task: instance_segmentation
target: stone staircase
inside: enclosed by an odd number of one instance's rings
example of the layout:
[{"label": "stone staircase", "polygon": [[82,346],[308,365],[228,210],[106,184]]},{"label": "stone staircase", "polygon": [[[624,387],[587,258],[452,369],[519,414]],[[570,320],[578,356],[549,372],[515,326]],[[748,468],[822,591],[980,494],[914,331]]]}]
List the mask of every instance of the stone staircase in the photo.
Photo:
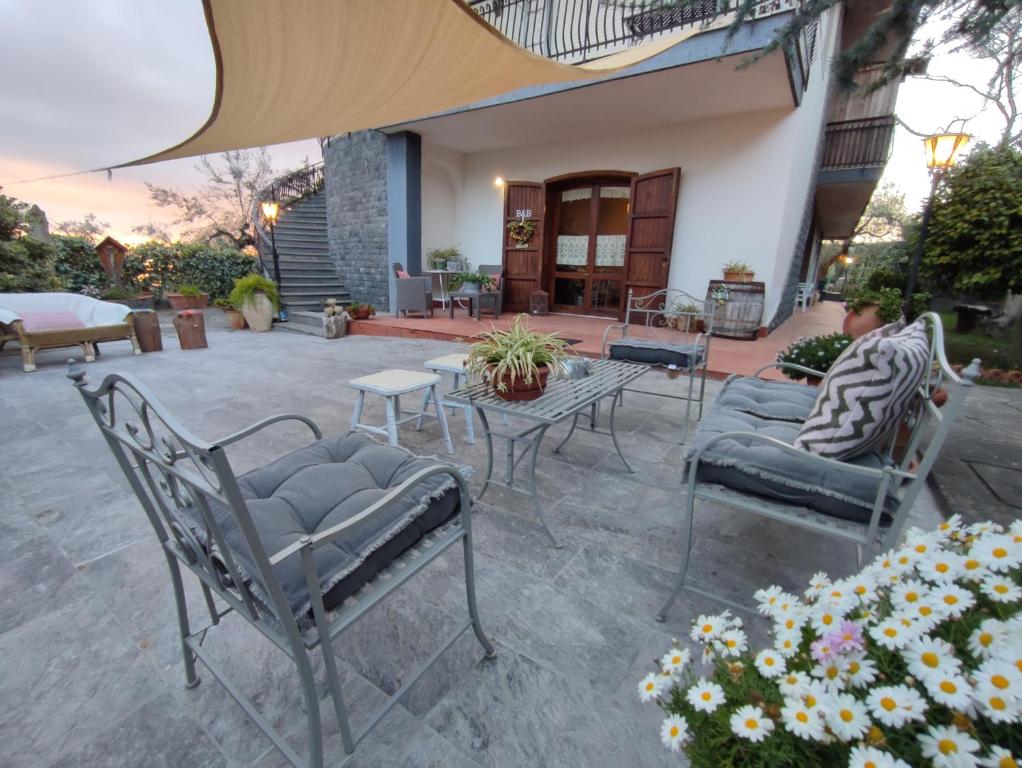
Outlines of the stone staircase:
[{"label": "stone staircase", "polygon": [[[281,275],[281,295],[293,318],[300,322],[308,312],[316,314],[315,325],[319,325],[322,306],[326,298],[336,298],[340,304],[350,302],[350,297],[330,256],[327,236],[326,193],[321,190],[302,199],[281,211],[275,230],[275,236]],[[272,276],[272,261],[269,253],[264,256],[268,270]]]}]

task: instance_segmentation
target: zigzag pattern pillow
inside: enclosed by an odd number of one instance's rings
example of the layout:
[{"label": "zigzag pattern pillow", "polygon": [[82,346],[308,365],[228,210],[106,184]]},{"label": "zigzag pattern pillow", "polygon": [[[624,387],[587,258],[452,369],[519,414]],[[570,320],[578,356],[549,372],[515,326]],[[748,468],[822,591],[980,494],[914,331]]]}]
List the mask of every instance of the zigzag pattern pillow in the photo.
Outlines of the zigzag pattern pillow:
[{"label": "zigzag pattern pillow", "polygon": [[882,448],[905,414],[911,399],[925,376],[929,360],[929,341],[924,323],[918,321],[902,329],[893,324],[856,339],[834,363],[821,384],[817,400],[794,442],[794,446],[828,458],[846,460]]}]

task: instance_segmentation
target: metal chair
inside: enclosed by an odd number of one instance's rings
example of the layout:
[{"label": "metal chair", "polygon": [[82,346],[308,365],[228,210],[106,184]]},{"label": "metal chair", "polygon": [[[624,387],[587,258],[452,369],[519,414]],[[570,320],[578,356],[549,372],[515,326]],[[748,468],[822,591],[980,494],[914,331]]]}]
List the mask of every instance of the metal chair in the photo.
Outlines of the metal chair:
[{"label": "metal chair", "polygon": [[485,299],[493,295],[492,303],[494,315],[498,317],[502,313],[503,295],[504,291],[503,270],[502,265],[480,265],[479,271],[497,279],[497,287],[495,292],[484,294]]},{"label": "metal chair", "polygon": [[[709,349],[715,313],[713,303],[698,299],[683,291],[671,289],[662,289],[637,298],[629,288],[624,323],[608,326],[603,333],[601,355],[605,357],[644,364],[686,374],[689,383],[685,396],[625,387],[624,391],[635,392],[686,401],[685,420],[681,443],[686,442],[693,401],[699,404],[697,421],[702,417]],[[621,337],[611,342],[610,334],[619,330]],[[699,378],[698,396],[694,398],[694,383]],[[632,330],[641,329],[642,336],[632,336]]]},{"label": "metal chair", "polygon": [[[927,313],[923,316],[930,330],[929,375],[925,377],[901,422],[909,431],[901,457],[894,456],[895,434],[875,466],[826,458],[797,448],[768,434],[750,429],[717,433],[702,441],[696,435],[696,449],[687,458],[687,516],[684,523],[683,560],[672,592],[656,617],[661,622],[683,588],[705,596],[709,593],[685,584],[691,551],[695,504],[697,498],[723,503],[763,517],[809,529],[856,545],[859,564],[898,541],[912,506],[922,489],[944,442],[980,372],[979,359],[975,360],[959,376],[954,373],[945,355],[941,321],[937,314]],[[707,481],[700,478],[700,465],[707,450],[725,441],[735,441],[758,449],[778,451],[805,463],[805,477],[818,477],[829,471],[835,478],[839,473],[874,482],[876,489],[871,508],[862,502],[864,513],[861,520],[844,519],[801,504],[780,501],[731,487],[726,483]],[[820,373],[788,362],[763,366],[757,374],[771,367],[788,368],[809,374]],[[933,396],[938,389],[953,390],[943,405],[935,403]],[[770,382],[774,385],[791,387],[798,385]]]},{"label": "metal chair", "polygon": [[[72,363],[68,372],[142,505],[163,549],[175,598],[187,689],[197,685],[196,660],[201,661],[293,766],[321,768],[324,764],[320,701],[314,674],[313,653],[319,647],[345,754],[344,764],[358,745],[446,650],[471,627],[489,659],[496,654],[480,623],[475,599],[470,495],[465,479],[451,466],[417,458],[354,433],[326,441],[313,421],[298,415],[275,415],[214,442],[200,440],[172,418],[145,386],[132,377],[109,374],[96,389],[88,389],[84,369]],[[334,641],[364,615],[460,540],[463,550],[469,620],[439,643],[439,649],[400,686],[360,732],[352,734],[333,652]],[[305,763],[203,647],[205,635],[233,610],[294,662],[303,694],[308,724],[309,758]],[[399,464],[390,488],[381,488],[377,500],[364,509],[332,507],[326,522],[317,523],[312,534],[271,523],[285,513],[300,521],[299,512],[284,511],[288,502],[276,496],[277,484],[266,496],[254,491],[256,473],[300,472],[293,465],[308,466],[308,457],[330,455],[321,464],[341,465],[342,446],[356,444],[361,463],[382,462],[387,468]],[[237,478],[223,448],[288,419],[306,424],[317,441],[288,455],[304,454],[291,462],[279,461]],[[364,558],[350,573],[327,570],[331,559],[356,537],[365,535],[372,532],[371,575],[363,569],[370,561]],[[181,576],[182,567],[192,572],[199,581],[210,616],[210,626],[192,630]],[[406,506],[427,506],[414,520],[427,529],[426,514],[447,515],[423,538],[412,542]],[[374,526],[393,519],[400,521],[399,536],[376,538]],[[332,503],[337,474],[318,487]],[[296,480],[305,494],[316,479],[304,474]],[[275,552],[266,547],[270,539],[292,542]],[[351,497],[364,499],[365,487],[354,488]]]},{"label": "metal chair", "polygon": [[808,307],[814,302],[815,294],[815,286],[813,282],[799,282],[797,286],[795,301],[795,309],[801,307],[801,311],[807,311]]},{"label": "metal chair", "polygon": [[404,272],[403,264],[393,263],[393,270],[396,283],[396,305],[393,312],[397,315],[404,311],[406,317],[409,312],[418,312],[433,317],[433,309],[432,279],[430,277],[412,276],[402,277],[398,272]]}]

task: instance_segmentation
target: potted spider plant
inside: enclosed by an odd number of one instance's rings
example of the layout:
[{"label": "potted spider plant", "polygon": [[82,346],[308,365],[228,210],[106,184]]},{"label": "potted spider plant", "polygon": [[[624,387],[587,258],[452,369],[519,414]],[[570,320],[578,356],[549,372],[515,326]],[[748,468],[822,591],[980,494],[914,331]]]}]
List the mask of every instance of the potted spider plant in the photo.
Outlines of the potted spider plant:
[{"label": "potted spider plant", "polygon": [[519,314],[509,330],[494,329],[481,335],[479,340],[470,347],[465,366],[468,371],[480,375],[492,385],[498,397],[511,401],[534,400],[543,394],[549,373],[561,373],[564,368],[564,362],[567,357],[567,343],[555,334],[547,334],[530,331],[526,321],[526,315]]}]

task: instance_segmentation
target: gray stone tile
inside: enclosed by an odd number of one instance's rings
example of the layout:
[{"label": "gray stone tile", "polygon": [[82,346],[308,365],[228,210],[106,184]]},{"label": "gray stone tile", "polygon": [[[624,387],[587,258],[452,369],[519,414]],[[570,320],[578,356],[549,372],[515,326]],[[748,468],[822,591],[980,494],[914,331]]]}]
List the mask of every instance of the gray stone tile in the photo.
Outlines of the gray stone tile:
[{"label": "gray stone tile", "polygon": [[509,514],[480,501],[476,506],[477,513],[473,517],[473,533],[476,551],[488,555],[530,575],[545,579],[553,578],[577,553],[581,545],[559,529],[556,511],[545,515],[563,549],[554,548],[534,512],[530,518]]},{"label": "gray stone tile", "polygon": [[46,535],[40,534],[27,540],[9,539],[0,542],[0,584],[4,585],[0,593],[0,633],[8,631],[38,616],[51,613],[82,599],[90,593],[87,586],[63,552]]}]

